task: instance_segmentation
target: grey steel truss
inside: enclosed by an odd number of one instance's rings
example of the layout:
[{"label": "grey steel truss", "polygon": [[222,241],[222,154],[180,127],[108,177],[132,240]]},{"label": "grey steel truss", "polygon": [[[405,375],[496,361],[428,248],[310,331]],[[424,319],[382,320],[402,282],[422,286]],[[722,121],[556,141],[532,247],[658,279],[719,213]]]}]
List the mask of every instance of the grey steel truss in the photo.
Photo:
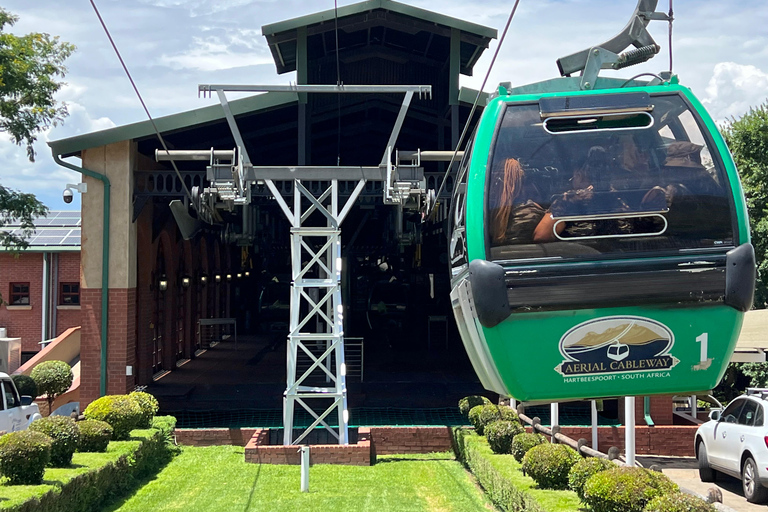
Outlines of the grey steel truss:
[{"label": "grey steel truss", "polygon": [[[287,357],[287,378],[283,414],[285,445],[300,444],[317,427],[324,427],[342,444],[349,443],[346,378],[341,283],[341,225],[368,181],[383,181],[384,202],[398,208],[418,206],[425,193],[425,182],[418,152],[409,165],[391,160],[398,155],[394,147],[414,94],[431,96],[431,85],[291,85],[287,86],[231,85],[199,85],[199,93],[207,95],[217,94],[237,146],[235,153],[210,151],[165,151],[165,159],[211,159],[206,175],[211,185],[202,192],[200,204],[214,208],[233,208],[237,205],[247,206],[251,199],[251,187],[255,182],[264,183],[291,224],[292,279]],[[380,163],[369,167],[269,166],[265,167],[253,166],[226,97],[226,92],[363,93],[404,93],[404,98]],[[312,420],[299,435],[295,435],[297,405],[308,413]],[[340,202],[339,181],[356,181],[357,184],[344,202]],[[293,205],[289,205],[276,181],[292,181]],[[314,180],[328,181],[330,185],[319,190],[302,184]],[[310,362],[308,367],[298,365],[299,357]],[[335,412],[337,416],[337,429],[330,419]],[[231,165],[217,163],[227,159],[231,159]]]}]

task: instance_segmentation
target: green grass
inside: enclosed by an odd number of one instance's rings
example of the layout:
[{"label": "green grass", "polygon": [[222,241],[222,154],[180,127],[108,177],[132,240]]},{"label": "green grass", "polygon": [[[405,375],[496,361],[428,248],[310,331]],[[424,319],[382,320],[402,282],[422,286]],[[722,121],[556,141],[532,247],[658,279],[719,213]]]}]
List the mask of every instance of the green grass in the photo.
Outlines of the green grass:
[{"label": "green grass", "polygon": [[576,512],[582,510],[583,505],[574,491],[539,489],[534,481],[522,473],[521,464],[516,461],[512,455],[493,454],[484,436],[472,435],[466,439],[471,446],[482,454],[496,470],[510,480],[515,487],[530,494],[547,512]]},{"label": "green grass", "polygon": [[184,447],[182,452],[157,475],[130,498],[109,508],[108,512],[181,511],[187,512],[246,511],[315,511],[354,510],[385,512],[425,511],[456,512],[487,511],[492,508],[452,453],[411,456],[384,456],[372,467],[317,465],[310,468],[310,493],[300,493],[300,468],[296,466],[261,465],[245,463],[243,447],[216,446],[212,447]]},{"label": "green grass", "polygon": [[[42,485],[7,485],[7,478],[0,479],[0,510],[15,507],[33,497],[39,497],[52,490],[57,490],[77,476],[99,468],[118,459],[123,455],[135,451],[140,442],[134,440],[128,441],[111,442],[105,453],[74,453],[71,466],[64,468],[47,468],[44,474]],[[141,434],[137,430],[134,435]]]}]

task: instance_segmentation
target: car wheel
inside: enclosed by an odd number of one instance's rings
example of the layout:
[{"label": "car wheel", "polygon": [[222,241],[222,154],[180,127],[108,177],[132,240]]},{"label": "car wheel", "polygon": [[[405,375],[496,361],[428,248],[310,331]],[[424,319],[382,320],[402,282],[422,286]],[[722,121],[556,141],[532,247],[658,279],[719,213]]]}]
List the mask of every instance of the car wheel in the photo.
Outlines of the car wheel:
[{"label": "car wheel", "polygon": [[762,503],[768,500],[768,488],[763,487],[763,486],[759,480],[758,469],[754,460],[750,457],[744,461],[742,472],[742,478],[744,495],[747,500],[752,503]]},{"label": "car wheel", "polygon": [[698,463],[698,469],[701,482],[714,482],[716,478],[715,472],[709,465],[708,461],[706,448],[703,442],[700,442],[698,448],[698,453],[697,457]]}]

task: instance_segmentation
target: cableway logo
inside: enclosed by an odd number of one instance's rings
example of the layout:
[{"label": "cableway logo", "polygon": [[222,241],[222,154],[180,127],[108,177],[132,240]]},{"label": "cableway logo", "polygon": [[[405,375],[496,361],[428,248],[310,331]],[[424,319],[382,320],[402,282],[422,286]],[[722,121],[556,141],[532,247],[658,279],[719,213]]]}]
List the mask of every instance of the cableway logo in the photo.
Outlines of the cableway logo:
[{"label": "cableway logo", "polygon": [[602,318],[581,323],[570,330],[561,338],[559,346],[564,361],[554,369],[565,377],[613,374],[617,373],[666,371],[674,367],[680,361],[669,353],[674,345],[674,336],[671,330],[663,324],[647,318],[627,316],[615,316]]}]

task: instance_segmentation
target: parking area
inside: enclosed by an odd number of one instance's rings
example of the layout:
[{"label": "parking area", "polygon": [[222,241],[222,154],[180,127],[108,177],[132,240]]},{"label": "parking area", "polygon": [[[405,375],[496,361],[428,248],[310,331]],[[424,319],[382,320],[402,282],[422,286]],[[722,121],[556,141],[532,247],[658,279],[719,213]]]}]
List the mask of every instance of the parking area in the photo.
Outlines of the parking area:
[{"label": "parking area", "polygon": [[718,473],[716,482],[710,483],[701,482],[699,478],[696,459],[692,457],[637,457],[638,461],[645,467],[653,465],[658,465],[666,475],[681,487],[694,491],[706,496],[710,487],[717,487],[723,494],[723,504],[738,512],[768,512],[768,505],[757,505],[747,502],[742,491],[742,484],[740,480]]}]

